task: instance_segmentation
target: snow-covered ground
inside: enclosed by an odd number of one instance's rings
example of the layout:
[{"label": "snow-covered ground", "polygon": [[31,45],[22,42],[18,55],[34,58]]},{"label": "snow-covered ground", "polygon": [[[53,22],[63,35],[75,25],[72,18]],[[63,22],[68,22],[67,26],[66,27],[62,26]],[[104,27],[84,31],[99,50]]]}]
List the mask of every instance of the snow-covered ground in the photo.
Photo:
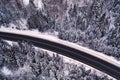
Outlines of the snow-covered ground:
[{"label": "snow-covered ground", "polygon": [[27,30],[28,31],[24,30],[26,31],[20,30],[15,30],[7,28],[2,27],[1,29],[0,27],[0,31],[4,32],[8,32],[12,33],[25,35],[30,36],[36,37],[51,41],[62,44],[68,46],[69,46],[82,51],[85,52],[86,52],[96,57],[98,57],[106,61],[110,61],[109,62],[114,64],[120,67],[120,61],[116,60],[115,58],[111,56],[111,57],[99,52],[86,48],[88,47],[83,47],[74,43],[73,43],[66,41],[58,39],[56,36],[45,33],[41,33],[37,31],[33,31]]},{"label": "snow-covered ground", "polygon": [[[11,29],[11,30],[8,28],[9,29],[2,27],[0,30],[1,31],[18,33],[18,34],[21,33],[19,34],[23,33],[21,34],[27,34],[25,35],[31,36],[43,38],[48,40],[57,42],[61,43],[61,40],[63,44],[66,45],[71,45],[75,47],[76,49],[80,49],[81,48],[82,51],[88,52],[94,54],[92,55],[97,54],[97,56],[101,56],[99,57],[107,61],[109,61],[109,62],[114,64],[120,67],[120,61],[118,61],[113,57],[108,56],[102,53],[94,51],[84,47],[81,47],[78,45],[74,43],[72,43],[58,39],[56,36],[52,35],[51,35],[48,33],[41,33],[38,31],[36,31],[32,30],[34,31],[30,31],[26,30],[28,31],[24,30],[26,31],[20,30],[15,30]],[[77,65],[82,65],[86,66],[87,71],[89,69],[93,69],[93,72],[96,71],[100,73],[100,75],[104,75],[103,74],[102,72],[91,67],[85,64],[72,59],[61,55],[59,56],[63,57],[63,58],[66,63],[69,63]],[[43,49],[41,49],[46,51],[51,54],[48,54],[52,56],[54,54],[56,54],[48,50]],[[12,45],[12,42],[10,41],[6,41],[11,45]],[[39,50],[39,48],[36,47],[34,48]]]},{"label": "snow-covered ground", "polygon": [[[75,60],[65,56],[59,54],[59,56],[64,60],[62,61],[66,64],[78,65],[75,67],[80,66],[84,66],[85,68],[85,70],[91,70],[91,74],[95,74],[96,72],[97,76],[102,76],[107,75],[108,77],[114,79],[112,80],[117,80],[112,77],[94,68],[90,66]],[[4,65],[0,71],[6,76],[13,76],[11,77],[19,76],[26,73],[31,73],[31,68],[28,63],[26,64],[22,67],[21,66],[18,70],[14,71],[13,71],[9,69],[5,66]],[[41,51],[42,50],[46,52],[46,50],[48,54],[49,54],[52,58],[54,54],[58,54],[57,53],[44,49],[33,46],[34,47],[36,51]],[[17,43],[18,42],[7,41],[9,40],[3,40],[12,46],[12,44],[14,44],[19,45],[15,43]],[[65,74],[68,75],[69,71],[65,70]]]},{"label": "snow-covered ground", "polygon": [[[79,49],[86,52],[93,53],[90,55],[97,54],[93,56],[101,56],[100,58],[104,60],[109,60],[109,62],[114,64],[118,66],[120,66],[120,53],[119,55],[120,49],[120,44],[119,40],[120,34],[120,9],[119,0],[57,0],[59,1],[53,0],[10,0],[12,1],[6,0],[1,0],[0,3],[0,31],[13,32],[42,38],[52,41],[59,42],[59,43],[64,42],[61,44],[66,45],[71,45],[71,47],[76,46],[73,48]],[[6,67],[3,67],[1,72],[7,75],[6,72],[7,71],[11,74],[10,70]],[[65,56],[65,61],[71,63],[69,62],[74,63],[75,61],[66,57]],[[5,40],[7,42],[13,47],[13,43],[16,44],[16,42],[13,42]],[[24,70],[26,68],[30,68],[25,66],[18,71]],[[70,42],[74,42],[75,43],[70,43]],[[80,47],[79,45],[83,45]],[[86,46],[84,47],[82,47],[82,46]],[[100,52],[95,52],[98,51]]]}]

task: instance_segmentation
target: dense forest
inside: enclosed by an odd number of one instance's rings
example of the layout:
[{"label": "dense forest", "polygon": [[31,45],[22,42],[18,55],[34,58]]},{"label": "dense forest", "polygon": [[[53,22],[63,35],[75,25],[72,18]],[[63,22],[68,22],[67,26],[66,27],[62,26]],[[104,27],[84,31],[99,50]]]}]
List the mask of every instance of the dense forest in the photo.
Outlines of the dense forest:
[{"label": "dense forest", "polygon": [[[107,55],[115,57],[118,60],[120,60],[120,0],[0,0],[0,27],[4,27],[9,28],[21,30],[37,30],[40,32],[44,33],[49,32],[47,33],[52,33],[62,40],[64,40],[78,44],[103,53]],[[66,63],[63,58],[57,54],[50,55],[50,53],[41,49],[36,49],[32,44],[32,43],[24,41],[20,42],[14,42],[10,44],[4,40],[0,39],[0,80],[112,80],[106,75],[100,75],[95,71],[91,69],[87,70],[85,66],[83,65],[77,65],[69,63]]]},{"label": "dense forest", "polygon": [[39,48],[35,48],[30,42],[21,41],[17,42],[12,42],[11,44],[3,40],[0,40],[0,80],[114,80],[110,78],[107,75],[98,73],[98,72],[92,69],[85,69],[87,68],[83,65],[78,65],[66,62],[65,61],[62,56],[57,55],[59,54],[51,53],[50,55],[50,53]]},{"label": "dense forest", "polygon": [[25,0],[1,0],[0,3],[0,23],[1,27],[9,27],[17,29],[26,30],[31,30],[36,29],[40,31],[41,32],[52,32],[50,33],[58,32],[57,36],[61,39],[76,43],[80,45],[85,46],[87,47],[114,57],[119,60],[120,60],[120,0],[26,0],[26,3]]}]

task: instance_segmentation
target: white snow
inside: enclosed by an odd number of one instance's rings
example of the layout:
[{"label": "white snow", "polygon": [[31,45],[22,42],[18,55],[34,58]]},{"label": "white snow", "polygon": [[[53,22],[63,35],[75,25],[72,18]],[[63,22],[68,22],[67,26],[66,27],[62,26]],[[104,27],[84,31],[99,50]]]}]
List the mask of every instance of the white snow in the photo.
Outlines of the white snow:
[{"label": "white snow", "polygon": [[9,70],[8,68],[4,66],[1,70],[2,73],[6,76],[21,76],[19,75],[31,72],[31,68],[26,64],[24,66],[19,68],[18,70],[14,71]]},{"label": "white snow", "polygon": [[59,43],[63,45],[71,47],[81,51],[86,52],[86,53],[99,58],[104,60],[107,61],[109,60],[109,62],[120,67],[120,61],[118,61],[114,58],[112,58],[102,53],[92,50],[87,48],[73,43],[59,39],[56,37],[51,35],[47,35],[36,31],[30,31],[26,30],[28,31],[18,30],[13,30],[12,28],[12,30],[8,28],[9,29],[5,28],[1,27],[3,28],[0,28],[1,33],[2,32],[6,32],[18,34],[24,35],[38,37],[36,38],[41,38],[45,40],[48,40],[54,42]]},{"label": "white snow", "polygon": [[[73,64],[79,66],[83,65],[84,66],[86,70],[91,70],[92,73],[96,72],[99,76],[106,75],[110,77],[111,78],[113,78],[113,80],[117,80],[112,77],[106,74],[101,71],[94,68],[90,66],[78,61],[68,57],[58,54],[61,58],[62,56],[63,61],[66,63]],[[50,56],[53,56],[53,54],[57,54],[57,53],[44,49],[36,47],[33,47],[37,50],[40,50],[47,51]],[[65,75],[68,75],[69,71],[67,70],[64,71]],[[112,59],[113,59],[113,58],[112,57]]]},{"label": "white snow", "polygon": [[[82,51],[85,52],[87,52],[89,54],[104,60],[106,61],[110,61],[108,62],[111,63],[119,67],[120,67],[120,61],[117,61],[114,57],[110,57],[102,53],[89,49],[85,47],[83,47],[81,46],[67,41],[61,40],[54,36],[42,33],[41,33],[37,31],[30,31],[26,30],[28,31],[19,30],[15,30],[7,28],[2,27],[1,29],[0,27],[0,32],[6,32],[18,34],[30,36],[32,36],[45,39],[46,40],[47,40],[58,43],[68,46],[69,44],[69,46]],[[64,56],[63,58],[64,58],[66,62],[69,62],[74,63],[81,64],[81,63],[77,61],[77,63],[76,60],[74,60]],[[82,64],[86,65],[83,63],[82,63]],[[88,67],[87,69],[89,69]]]},{"label": "white snow", "polygon": [[[21,18],[20,19],[15,21],[8,24],[9,26],[9,30],[10,29],[16,29],[17,27],[21,29],[22,30],[27,29],[27,19]],[[3,29],[8,29],[8,28],[5,28],[5,26],[1,26],[2,29],[5,30]]]},{"label": "white snow", "polygon": [[29,0],[23,0],[24,5],[27,6],[29,4]]},{"label": "white snow", "polygon": [[24,66],[19,68],[18,70],[14,72],[15,73],[13,74],[18,76],[27,72],[27,73],[31,72],[31,69],[29,65],[25,64]]},{"label": "white snow", "polygon": [[10,45],[12,46],[13,44],[13,42],[8,40],[3,40],[6,42]]},{"label": "white snow", "polygon": [[12,23],[9,23],[9,27],[15,29],[16,27],[16,25]]},{"label": "white snow", "polygon": [[43,5],[42,0],[34,0],[34,3],[38,10],[43,8]]},{"label": "white snow", "polygon": [[[42,0],[33,0],[33,2],[35,5],[35,6],[38,10],[43,8],[43,5]],[[25,6],[29,5],[29,0],[23,0],[23,2]]]},{"label": "white snow", "polygon": [[111,11],[110,16],[110,25],[109,30],[114,29],[115,29],[114,22],[115,18],[113,17],[112,16],[113,13]]},{"label": "white snow", "polygon": [[1,71],[4,75],[9,76],[7,75],[12,75],[13,74],[11,70],[10,70],[6,67],[4,66]]}]

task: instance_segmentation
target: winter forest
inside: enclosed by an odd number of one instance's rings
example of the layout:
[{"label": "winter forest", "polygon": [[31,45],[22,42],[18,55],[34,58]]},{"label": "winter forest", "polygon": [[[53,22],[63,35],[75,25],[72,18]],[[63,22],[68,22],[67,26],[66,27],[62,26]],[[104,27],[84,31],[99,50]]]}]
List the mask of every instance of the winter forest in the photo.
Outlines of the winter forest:
[{"label": "winter forest", "polygon": [[[60,39],[68,41],[82,46],[87,47],[96,51],[101,52],[111,57],[113,57],[117,60],[120,61],[120,0],[0,0],[0,28],[4,27],[5,28],[15,29],[20,30],[37,30],[42,33],[46,33],[53,34],[59,38]],[[41,49],[37,49],[29,42],[24,41],[22,42],[12,42],[12,44],[9,44],[6,40],[0,39],[0,80],[113,80],[113,79],[104,74],[101,75],[95,71],[91,69],[87,70],[85,66],[83,65],[78,65],[69,63],[64,61],[63,57],[57,54],[49,55],[49,52],[45,51]]]}]

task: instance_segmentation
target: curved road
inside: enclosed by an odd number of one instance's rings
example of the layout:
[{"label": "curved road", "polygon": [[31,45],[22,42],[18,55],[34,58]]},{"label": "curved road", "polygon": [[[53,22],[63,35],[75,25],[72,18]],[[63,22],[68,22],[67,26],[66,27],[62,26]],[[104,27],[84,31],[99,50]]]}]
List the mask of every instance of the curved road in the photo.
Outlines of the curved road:
[{"label": "curved road", "polygon": [[63,55],[79,61],[95,68],[101,71],[106,73],[111,76],[117,79],[118,80],[120,80],[120,64],[115,61],[113,61],[108,58],[101,55],[97,55],[100,53],[86,48],[83,48],[85,47],[75,45],[68,42],[66,42],[62,40],[57,39],[55,40],[56,39],[51,39],[48,37],[38,35],[29,33],[24,33],[24,31],[15,31],[17,32],[11,31],[4,31],[0,30],[0,38],[1,38],[14,41],[22,40],[26,40],[32,42],[33,45],[49,50]]}]

